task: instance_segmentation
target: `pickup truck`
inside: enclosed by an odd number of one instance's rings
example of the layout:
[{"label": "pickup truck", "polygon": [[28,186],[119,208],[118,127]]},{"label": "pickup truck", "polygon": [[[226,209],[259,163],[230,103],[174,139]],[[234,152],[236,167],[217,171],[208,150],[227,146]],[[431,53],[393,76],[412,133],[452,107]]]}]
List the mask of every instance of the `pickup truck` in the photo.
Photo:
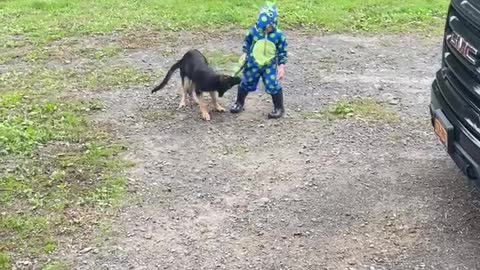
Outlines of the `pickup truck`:
[{"label": "pickup truck", "polygon": [[434,132],[450,156],[462,171],[480,189],[480,61],[480,0],[451,0],[448,10],[448,14],[444,31],[441,66],[436,75],[431,88],[430,113]]}]

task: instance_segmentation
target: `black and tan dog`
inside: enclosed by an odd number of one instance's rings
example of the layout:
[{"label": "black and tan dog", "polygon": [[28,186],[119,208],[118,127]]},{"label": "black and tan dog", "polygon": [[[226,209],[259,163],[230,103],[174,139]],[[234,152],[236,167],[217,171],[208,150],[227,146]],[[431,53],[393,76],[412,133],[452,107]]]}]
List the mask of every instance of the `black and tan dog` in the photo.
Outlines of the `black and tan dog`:
[{"label": "black and tan dog", "polygon": [[[202,95],[204,92],[208,92],[211,96],[215,111],[225,112],[225,110],[218,102],[216,94],[221,98],[230,89],[234,86],[239,84],[241,80],[240,78],[231,76],[218,74],[210,67],[207,58],[199,51],[195,49],[189,51],[177,62],[170,68],[164,79],[159,86],[156,87],[150,92],[154,93],[164,87],[168,82],[176,69],[180,69],[180,75],[182,82],[182,95],[179,108],[186,107],[186,96],[187,94],[194,99],[196,103],[200,105],[203,120],[210,121],[210,116],[208,110],[208,104],[203,100]],[[195,91],[195,95],[193,95],[193,90]]]}]

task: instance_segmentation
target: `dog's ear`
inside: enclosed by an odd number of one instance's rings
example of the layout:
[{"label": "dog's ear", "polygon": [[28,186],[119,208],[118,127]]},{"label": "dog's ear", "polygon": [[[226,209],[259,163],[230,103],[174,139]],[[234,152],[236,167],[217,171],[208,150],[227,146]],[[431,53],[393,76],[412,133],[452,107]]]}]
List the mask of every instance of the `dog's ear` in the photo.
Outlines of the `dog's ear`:
[{"label": "dog's ear", "polygon": [[228,76],[224,75],[220,75],[219,78],[219,88],[224,89],[230,88],[228,86]]}]

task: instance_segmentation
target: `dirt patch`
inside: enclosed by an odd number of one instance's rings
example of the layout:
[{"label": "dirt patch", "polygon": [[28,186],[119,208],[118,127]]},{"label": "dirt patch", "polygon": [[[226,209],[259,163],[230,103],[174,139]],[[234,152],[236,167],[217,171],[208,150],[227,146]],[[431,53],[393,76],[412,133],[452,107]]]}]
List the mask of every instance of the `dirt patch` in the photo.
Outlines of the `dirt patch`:
[{"label": "dirt patch", "polygon": [[[179,80],[174,78],[169,86],[154,95],[149,94],[150,87],[104,92],[93,95],[106,103],[105,110],[94,120],[109,123],[131,148],[126,157],[137,165],[130,171],[130,189],[137,195],[138,203],[128,206],[114,222],[113,236],[97,246],[98,252],[66,254],[76,269],[452,269],[479,269],[480,213],[461,174],[433,136],[428,120],[429,87],[439,63],[441,37],[423,41],[413,36],[360,37],[339,35],[310,36],[287,32],[291,46],[286,78],[284,82],[287,116],[277,122],[265,119],[271,108],[270,96],[254,92],[247,98],[246,111],[239,115],[212,113],[212,123],[202,122],[197,106],[177,112]],[[227,39],[217,38],[209,39],[185,34],[169,45],[155,43],[151,34],[143,43],[140,36],[120,39],[132,45],[118,61],[131,64],[136,69],[165,70],[188,49],[215,50],[234,54],[240,51],[242,34]],[[365,121],[357,117],[329,121],[320,117],[305,117],[339,102],[366,97],[383,103],[402,121]],[[236,97],[233,89],[221,102],[227,106]]]}]

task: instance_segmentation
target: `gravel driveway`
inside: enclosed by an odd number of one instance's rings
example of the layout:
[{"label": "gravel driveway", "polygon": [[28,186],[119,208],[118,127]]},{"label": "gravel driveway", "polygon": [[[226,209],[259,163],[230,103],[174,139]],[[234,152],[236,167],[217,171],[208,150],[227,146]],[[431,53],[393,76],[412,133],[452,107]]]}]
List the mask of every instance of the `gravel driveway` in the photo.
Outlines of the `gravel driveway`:
[{"label": "gravel driveway", "polygon": [[[316,35],[289,32],[290,59],[284,84],[288,116],[278,121],[267,120],[266,115],[271,109],[270,97],[261,92],[252,94],[247,98],[246,111],[239,115],[212,113],[212,123],[202,122],[197,106],[178,111],[180,79],[175,75],[169,86],[152,96],[149,92],[151,86],[94,94],[107,104],[107,110],[96,117],[96,121],[109,124],[130,146],[126,158],[137,164],[129,173],[129,187],[136,197],[135,203],[125,208],[114,222],[112,235],[92,252],[80,255],[76,250],[68,256],[77,269],[394,269],[480,269],[480,221],[479,198],[434,137],[429,123],[428,108],[431,81],[440,64],[441,37],[390,36],[370,37],[343,35]],[[166,69],[189,48],[240,52],[242,34],[233,37],[184,35],[167,43],[161,36],[151,36],[146,45],[137,47],[116,61],[147,70]],[[317,113],[342,99],[374,98],[395,113],[395,121],[386,121],[381,114],[373,121],[357,117],[331,121]],[[231,91],[221,101],[226,107],[233,101],[236,91]]]}]

